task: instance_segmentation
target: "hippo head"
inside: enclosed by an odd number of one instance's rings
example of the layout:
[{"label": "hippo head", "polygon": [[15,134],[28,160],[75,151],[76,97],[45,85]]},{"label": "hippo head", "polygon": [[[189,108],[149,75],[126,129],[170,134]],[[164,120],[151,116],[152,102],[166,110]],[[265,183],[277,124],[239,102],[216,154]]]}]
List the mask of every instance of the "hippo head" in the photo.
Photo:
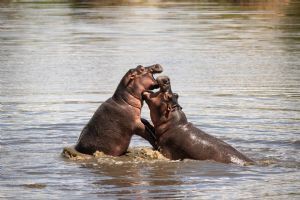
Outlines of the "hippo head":
[{"label": "hippo head", "polygon": [[173,93],[169,91],[164,92],[152,93],[148,91],[147,91],[143,93],[143,97],[148,105],[150,112],[151,119],[154,125],[155,126],[159,126],[157,125],[162,124],[167,121],[168,121],[170,113],[176,110],[177,109],[182,109],[178,103],[178,97],[179,97],[177,93]]},{"label": "hippo head", "polygon": [[180,105],[178,103],[178,94],[171,91],[170,80],[167,76],[161,76],[156,79],[160,88],[159,92],[154,93],[150,91],[146,91],[143,93],[143,97],[146,102],[147,103],[150,110],[150,114],[152,122],[153,122],[154,126],[156,126],[163,123],[168,120],[169,116],[169,114],[173,111],[177,109],[181,109]]},{"label": "hippo head", "polygon": [[157,64],[154,65],[146,67],[144,67],[140,65],[133,69],[130,69],[125,75],[121,81],[118,88],[124,90],[125,90],[131,94],[131,95],[140,99],[142,99],[142,93],[145,91],[154,89],[159,87],[157,81],[154,79],[153,74],[157,73],[161,73],[163,70],[161,65]]},{"label": "hippo head", "polygon": [[163,92],[170,91],[171,93],[171,89],[170,80],[168,76],[158,76],[156,80],[161,92]]}]

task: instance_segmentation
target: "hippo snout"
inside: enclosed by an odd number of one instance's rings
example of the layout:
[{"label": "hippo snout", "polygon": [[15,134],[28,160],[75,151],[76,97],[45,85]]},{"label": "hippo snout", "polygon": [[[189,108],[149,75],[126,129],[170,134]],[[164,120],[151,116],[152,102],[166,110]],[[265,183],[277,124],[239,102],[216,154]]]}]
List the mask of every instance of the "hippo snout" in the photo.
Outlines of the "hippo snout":
[{"label": "hippo snout", "polygon": [[156,80],[156,81],[158,85],[161,90],[161,91],[165,92],[170,90],[171,92],[170,78],[167,76],[158,76]]},{"label": "hippo snout", "polygon": [[159,85],[170,85],[170,80],[168,76],[158,76],[157,79],[156,79]]},{"label": "hippo snout", "polygon": [[159,64],[154,64],[156,65],[149,66],[149,69],[152,74],[159,73],[161,73],[163,70],[162,66]]}]

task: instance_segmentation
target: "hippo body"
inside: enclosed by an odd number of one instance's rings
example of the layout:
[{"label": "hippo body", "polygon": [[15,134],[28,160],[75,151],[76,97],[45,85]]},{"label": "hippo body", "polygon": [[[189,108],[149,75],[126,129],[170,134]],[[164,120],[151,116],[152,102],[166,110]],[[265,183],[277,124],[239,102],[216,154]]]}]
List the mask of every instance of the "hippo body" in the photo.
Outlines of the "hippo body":
[{"label": "hippo body", "polygon": [[253,161],[238,151],[230,145],[221,140],[202,131],[191,123],[189,123],[181,107],[178,103],[178,95],[172,92],[171,90],[169,78],[164,76],[156,78],[161,89],[157,93],[148,92],[144,92],[144,98],[149,107],[150,111],[151,119],[154,125],[159,151],[165,156],[170,159],[176,160],[181,159],[210,160],[225,163],[234,163],[242,165],[249,163],[253,163]]},{"label": "hippo body", "polygon": [[140,136],[147,140],[156,149],[155,135],[150,131],[154,129],[145,119],[141,119],[142,97],[141,95],[143,91],[156,88],[157,87],[157,83],[153,77],[153,74],[162,72],[162,68],[159,64],[146,67],[138,66],[137,68],[129,70],[121,80],[113,96],[101,104],[85,127],[83,128],[75,148],[79,153],[92,154],[96,151],[101,151],[108,155],[119,156],[126,153],[132,136],[135,134]]},{"label": "hippo body", "polygon": [[191,159],[200,160],[214,160],[218,162],[227,163],[236,163],[242,165],[252,161],[241,153],[232,147],[232,146],[217,138],[204,132],[198,128],[191,123],[187,122],[180,125],[176,125],[171,128],[164,133],[158,140],[158,145],[160,150],[163,155],[169,158],[174,160],[187,158]]}]

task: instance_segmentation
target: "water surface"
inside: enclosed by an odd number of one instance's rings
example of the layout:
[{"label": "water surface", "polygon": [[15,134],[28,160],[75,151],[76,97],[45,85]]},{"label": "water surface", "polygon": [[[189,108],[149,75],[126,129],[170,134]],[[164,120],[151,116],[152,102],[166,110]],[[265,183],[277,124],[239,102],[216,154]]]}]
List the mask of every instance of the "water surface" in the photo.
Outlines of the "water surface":
[{"label": "water surface", "polygon": [[[104,198],[147,199],[151,198],[238,199],[298,199],[300,195],[300,158],[300,11],[300,3],[295,0],[279,1],[173,1],[119,2],[101,1],[81,2],[77,1],[51,2],[37,1],[0,1],[0,156],[0,199],[61,199]],[[63,147],[75,144],[82,129],[99,105],[112,95],[119,81],[127,70],[141,64],[146,66],[159,62],[164,68],[164,74],[171,78],[173,91],[179,94],[179,101],[189,120],[198,127],[230,144],[259,163],[260,165],[244,167],[207,161],[102,163],[96,164],[80,163],[64,159],[60,154]],[[138,137],[133,137],[130,147],[147,146],[147,142]],[[149,110],[144,106],[142,115],[149,119]]]}]

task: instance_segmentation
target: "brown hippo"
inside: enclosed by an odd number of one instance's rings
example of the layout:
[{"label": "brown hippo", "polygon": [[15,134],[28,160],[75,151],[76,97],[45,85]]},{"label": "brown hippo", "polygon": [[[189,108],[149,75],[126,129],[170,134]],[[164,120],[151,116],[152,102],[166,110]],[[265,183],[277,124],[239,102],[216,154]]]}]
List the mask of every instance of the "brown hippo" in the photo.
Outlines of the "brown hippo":
[{"label": "brown hippo", "polygon": [[155,93],[148,91],[143,92],[143,97],[148,105],[150,112],[151,119],[154,125],[156,137],[157,137],[158,147],[161,153],[166,157],[173,160],[189,158],[189,159],[204,160],[212,160],[224,163],[236,163],[244,166],[247,163],[253,163],[253,161],[238,151],[228,144],[204,132],[196,127],[191,123],[189,123],[182,109],[178,103],[178,94],[171,92],[170,79],[166,76],[161,76],[156,79],[160,87],[160,91]]},{"label": "brown hippo", "polygon": [[83,129],[75,147],[76,150],[82,153],[88,154],[92,154],[97,150],[113,156],[119,156],[126,153],[128,147],[132,136],[135,134],[140,136],[149,141],[152,146],[156,148],[155,134],[150,131],[154,129],[147,120],[141,118],[141,109],[143,104],[142,93],[146,90],[158,88],[157,83],[152,74],[163,72],[163,68],[158,64],[147,67],[138,66],[134,69],[130,69],[121,80],[113,96],[101,104],[85,127]]}]

